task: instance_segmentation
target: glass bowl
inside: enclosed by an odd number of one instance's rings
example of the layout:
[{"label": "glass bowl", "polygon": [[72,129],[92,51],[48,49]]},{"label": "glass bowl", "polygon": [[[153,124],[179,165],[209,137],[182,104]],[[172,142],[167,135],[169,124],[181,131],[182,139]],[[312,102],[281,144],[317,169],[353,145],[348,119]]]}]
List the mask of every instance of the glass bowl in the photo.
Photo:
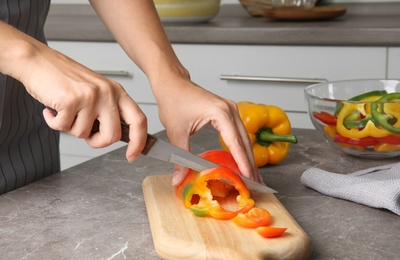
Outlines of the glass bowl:
[{"label": "glass bowl", "polygon": [[400,80],[372,79],[367,80],[353,80],[318,83],[305,88],[305,96],[307,100],[309,114],[312,122],[317,131],[321,133],[328,142],[338,149],[348,154],[361,157],[374,158],[386,158],[400,156]]}]

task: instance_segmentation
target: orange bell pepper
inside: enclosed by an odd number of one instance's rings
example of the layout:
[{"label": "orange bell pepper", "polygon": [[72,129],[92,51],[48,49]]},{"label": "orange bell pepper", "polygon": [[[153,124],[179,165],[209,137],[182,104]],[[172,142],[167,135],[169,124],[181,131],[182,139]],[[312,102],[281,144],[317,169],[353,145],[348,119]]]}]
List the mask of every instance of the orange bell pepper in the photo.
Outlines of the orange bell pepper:
[{"label": "orange bell pepper", "polygon": [[258,233],[265,238],[273,238],[281,236],[287,229],[287,228],[274,227],[266,226],[261,226],[263,227],[258,227],[255,229],[257,233]]},{"label": "orange bell pepper", "polygon": [[[280,108],[276,106],[252,103],[250,102],[238,102],[237,104],[240,116],[248,133],[253,145],[253,152],[257,166],[261,167],[267,164],[276,164],[282,161],[287,155],[289,151],[290,143],[297,143],[297,138],[291,133],[291,124],[285,112]],[[230,151],[229,150],[221,136],[220,137],[220,142],[224,150]]]},{"label": "orange bell pepper", "polygon": [[[254,205],[254,201],[250,196],[250,192],[244,183],[235,171],[238,171],[238,167],[231,154],[222,150],[220,151],[212,151],[201,154],[201,157],[222,165],[221,167],[209,169],[199,173],[193,170],[191,170],[183,182],[176,189],[177,196],[182,199],[185,207],[190,209],[196,216],[210,216],[219,219],[231,219],[239,213],[247,213]],[[232,190],[236,190],[238,192],[237,201],[237,206],[236,210],[228,210],[223,208],[219,203],[214,196],[227,196]],[[217,180],[224,179],[234,184],[234,186],[219,181]],[[217,154],[221,155],[222,160],[218,160]]]},{"label": "orange bell pepper", "polygon": [[248,228],[254,228],[262,226],[267,226],[271,224],[271,214],[266,210],[262,208],[257,207],[253,207],[251,210],[246,213],[240,213],[235,217],[231,221],[240,226]]},{"label": "orange bell pepper", "polygon": [[[184,206],[197,216],[203,217],[207,216],[222,220],[231,220],[239,226],[247,228],[267,227],[271,222],[271,214],[266,210],[258,207],[254,207],[255,201],[250,197],[251,193],[238,175],[239,171],[238,167],[233,157],[229,152],[222,150],[212,150],[201,154],[200,156],[222,166],[216,168],[208,169],[202,172],[197,172],[192,169],[182,183],[175,188],[176,195],[183,201]],[[221,206],[220,202],[231,195],[236,196],[236,203],[234,210],[231,205],[227,208]],[[224,183],[221,179],[227,180],[234,185]],[[265,237],[273,237],[272,235],[259,234]],[[276,230],[274,235],[278,236]]]}]

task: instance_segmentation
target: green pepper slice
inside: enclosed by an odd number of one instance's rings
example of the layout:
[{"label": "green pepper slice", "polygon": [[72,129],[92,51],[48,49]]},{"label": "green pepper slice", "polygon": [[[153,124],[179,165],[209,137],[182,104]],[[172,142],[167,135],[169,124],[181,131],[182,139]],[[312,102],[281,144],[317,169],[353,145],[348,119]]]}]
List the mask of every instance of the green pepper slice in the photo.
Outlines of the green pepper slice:
[{"label": "green pepper slice", "polygon": [[370,119],[376,126],[376,123],[370,114],[369,114],[364,117],[363,118],[360,112],[354,112],[349,115],[343,120],[343,124],[347,129],[356,128],[364,128]]},{"label": "green pepper slice", "polygon": [[371,114],[373,118],[380,126],[388,131],[396,134],[400,134],[400,128],[396,127],[391,124],[391,120],[396,119],[396,121],[400,120],[400,110],[398,115],[396,115],[396,116],[384,113],[383,110],[384,102],[388,102],[396,99],[400,99],[400,94],[399,92],[395,92],[393,93],[387,94],[383,96],[375,102],[374,101],[371,105]]},{"label": "green pepper slice", "polygon": [[[374,96],[382,96],[387,94],[387,91],[385,90],[376,90],[368,92],[367,92],[353,97],[347,100],[350,101],[360,101],[367,98]],[[343,104],[342,103],[338,103],[336,106],[334,115],[337,116],[342,108],[343,106]]]}]

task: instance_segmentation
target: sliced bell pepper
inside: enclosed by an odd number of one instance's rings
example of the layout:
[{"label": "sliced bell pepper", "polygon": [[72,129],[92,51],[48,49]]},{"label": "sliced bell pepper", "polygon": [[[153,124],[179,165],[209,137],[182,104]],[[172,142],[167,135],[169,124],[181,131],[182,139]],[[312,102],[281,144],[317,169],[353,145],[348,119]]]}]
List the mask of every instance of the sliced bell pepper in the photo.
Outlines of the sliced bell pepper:
[{"label": "sliced bell pepper", "polygon": [[387,152],[396,151],[400,151],[400,144],[395,144],[383,143],[379,143],[375,145],[374,145],[373,149],[378,152]]},{"label": "sliced bell pepper", "polygon": [[343,106],[338,115],[337,122],[337,132],[344,137],[361,139],[367,137],[383,137],[391,134],[389,131],[380,127],[375,125],[371,119],[366,123],[365,127],[361,129],[355,128],[349,128],[351,129],[346,128],[344,124],[344,120],[352,113],[357,110],[357,104],[349,102],[342,102]]},{"label": "sliced bell pepper", "polygon": [[313,117],[317,119],[327,125],[336,125],[337,119],[335,116],[328,113],[324,111],[318,112],[314,111],[313,113]]},{"label": "sliced bell pepper", "polygon": [[400,120],[400,103],[394,103],[394,105],[396,109],[391,110],[392,113],[388,113],[388,111],[384,109],[384,106],[389,105],[390,105],[390,103],[386,104],[385,102],[389,102],[393,100],[399,100],[400,98],[400,93],[396,92],[394,93],[386,94],[376,101],[371,104],[371,112],[372,116],[377,122],[380,126],[391,133],[400,134],[400,127],[398,126],[393,125],[388,121],[390,120],[394,118],[395,118],[398,123]]},{"label": "sliced bell pepper", "polygon": [[392,136],[394,135],[378,138],[368,137],[360,139],[343,137],[339,134],[335,134],[333,138],[334,142],[342,144],[346,144],[353,145],[359,147],[374,146],[374,150],[382,152],[386,151],[392,151],[398,149],[398,148],[400,144],[400,136]]},{"label": "sliced bell pepper", "polygon": [[258,227],[255,229],[258,234],[265,238],[273,238],[281,236],[287,229],[288,228],[275,227],[265,226],[261,226],[263,227]]},{"label": "sliced bell pepper", "polygon": [[[210,216],[217,219],[231,219],[239,213],[247,213],[254,205],[254,201],[250,196],[250,192],[239,176],[233,171],[238,168],[234,160],[228,152],[222,150],[218,152],[225,159],[224,163],[228,167],[222,167],[224,166],[206,170],[200,173],[193,170],[192,169],[181,184],[174,189],[178,197],[182,199],[185,207],[190,209],[196,216]],[[222,194],[226,194],[227,190],[234,190],[238,192],[237,201],[237,206],[236,210],[229,210],[222,207],[218,201],[214,197],[216,193],[219,197]],[[216,151],[199,155],[206,159],[215,160]],[[223,179],[227,180],[234,185],[215,185],[217,182],[212,181]]]},{"label": "sliced bell pepper", "polygon": [[[363,102],[375,101],[375,100],[380,98],[383,95],[387,94],[387,91],[385,90],[373,90],[375,91],[366,92],[348,99],[348,101],[365,101]],[[342,103],[338,103],[336,107],[334,115],[337,116],[343,106],[343,104]]]},{"label": "sliced bell pepper", "polygon": [[[276,164],[282,161],[287,156],[290,147],[290,143],[297,143],[297,138],[291,133],[291,124],[285,112],[280,108],[276,106],[261,104],[257,104],[250,102],[238,102],[237,104],[240,116],[248,133],[253,145],[253,152],[257,166],[261,167],[267,164]],[[230,151],[229,149],[220,135],[220,142],[224,150]]]},{"label": "sliced bell pepper", "polygon": [[[267,227],[271,222],[271,214],[266,210],[258,207],[254,207],[254,201],[250,196],[250,192],[241,179],[235,172],[238,171],[238,167],[233,157],[229,152],[222,150],[211,150],[199,155],[200,156],[217,164],[223,164],[224,166],[206,170],[199,173],[191,169],[182,183],[175,188],[175,192],[178,198],[182,200],[185,207],[189,209],[197,216],[203,217],[208,216],[222,220],[227,220],[231,219],[237,225],[248,228]],[[232,195],[236,196],[236,206],[234,210],[222,207],[218,197],[231,198]],[[279,236],[279,232],[274,229],[268,233],[262,232],[260,234],[266,237],[274,237]],[[233,186],[219,181],[222,179],[228,180]],[[280,232],[281,235],[286,229]]]},{"label": "sliced bell pepper", "polygon": [[[338,145],[349,148],[361,150],[370,149],[380,152],[385,152],[396,151],[400,145],[400,102],[391,102],[395,100],[400,100],[400,93],[396,92],[388,94],[386,91],[372,91],[352,98],[348,101],[361,101],[366,103],[347,102],[343,102],[336,108],[337,118],[336,126],[327,124],[324,128],[325,134],[331,137]],[[319,114],[314,113],[314,117],[318,118]],[[328,113],[324,117],[329,117]]]},{"label": "sliced bell pepper", "polygon": [[388,135],[390,136],[380,137],[382,138],[377,138],[377,140],[381,143],[393,144],[395,145],[400,144],[400,135],[396,136],[397,135]]},{"label": "sliced bell pepper", "polygon": [[360,112],[356,111],[354,112],[353,112],[345,118],[344,117],[343,124],[347,129],[356,128],[364,128],[369,121],[372,121],[375,125],[375,121],[372,117],[372,116],[368,114],[364,116]]},{"label": "sliced bell pepper", "polygon": [[359,139],[353,138],[349,138],[339,135],[341,134],[336,134],[334,137],[334,142],[341,143],[349,144],[359,146],[372,146],[379,143],[379,141],[375,138],[367,137]]},{"label": "sliced bell pepper", "polygon": [[262,208],[257,207],[253,207],[251,210],[246,213],[239,213],[236,217],[232,218],[232,222],[240,226],[248,228],[254,228],[262,226],[267,226],[271,224],[271,219],[272,221],[271,215],[268,211]]},{"label": "sliced bell pepper", "polygon": [[332,138],[332,140],[337,133],[336,128],[336,126],[334,125],[326,125],[324,128],[324,130],[325,134]]}]

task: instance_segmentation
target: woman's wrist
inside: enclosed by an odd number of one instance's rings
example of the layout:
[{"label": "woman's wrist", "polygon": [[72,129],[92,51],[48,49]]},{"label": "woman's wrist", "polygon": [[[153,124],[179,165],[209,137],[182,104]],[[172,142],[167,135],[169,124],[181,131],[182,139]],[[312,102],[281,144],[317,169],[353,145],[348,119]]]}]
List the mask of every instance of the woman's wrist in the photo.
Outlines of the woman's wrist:
[{"label": "woman's wrist", "polygon": [[26,66],[37,56],[39,46],[34,45],[36,40],[20,32],[14,28],[0,27],[0,45],[2,50],[0,53],[0,72],[4,74],[8,75],[18,80],[20,80],[23,71],[28,70],[30,66]]},{"label": "woman's wrist", "polygon": [[152,89],[156,97],[164,95],[166,91],[167,92],[174,91],[170,87],[174,88],[175,87],[182,84],[181,82],[186,82],[190,80],[190,75],[188,70],[184,67],[178,61],[177,64],[171,64],[169,63],[165,65],[161,66],[157,65],[159,67],[146,74],[149,80]]}]

